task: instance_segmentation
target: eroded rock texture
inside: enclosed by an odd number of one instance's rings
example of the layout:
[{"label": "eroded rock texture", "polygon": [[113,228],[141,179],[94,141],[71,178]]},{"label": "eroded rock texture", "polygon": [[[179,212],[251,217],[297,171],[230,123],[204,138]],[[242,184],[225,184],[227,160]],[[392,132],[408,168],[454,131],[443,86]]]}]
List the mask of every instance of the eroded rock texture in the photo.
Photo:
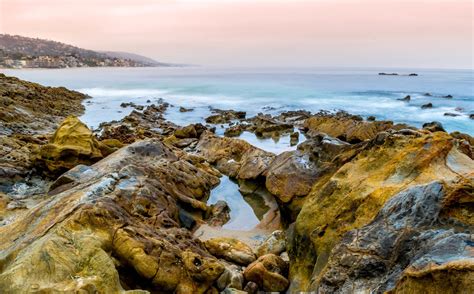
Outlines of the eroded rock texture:
[{"label": "eroded rock texture", "polygon": [[[331,252],[349,231],[368,225],[372,221],[387,202],[398,193],[416,185],[423,185],[437,180],[452,181],[460,178],[465,180],[471,178],[474,170],[474,162],[457,148],[455,139],[443,132],[427,133],[396,133],[381,132],[364,146],[353,159],[346,163],[330,177],[316,181],[308,195],[291,234],[289,249],[291,260],[290,278],[292,282],[291,289],[316,290],[319,282],[325,274]],[[456,213],[448,212],[466,218],[465,209],[471,206],[472,200],[466,200],[466,196],[452,199],[452,206],[458,209]],[[383,265],[374,263],[374,272],[383,269]],[[418,205],[425,207],[424,200],[420,198]],[[364,262],[355,260],[355,264]]]},{"label": "eroded rock texture", "polygon": [[80,115],[85,108],[80,103],[87,97],[80,93],[62,88],[47,87],[0,74],[0,190],[9,191],[9,187],[31,173],[33,168],[33,163],[30,159],[31,152],[48,141],[47,135],[53,132],[62,120],[69,115]]},{"label": "eroded rock texture", "polygon": [[[449,226],[450,220],[445,218],[441,213],[448,199],[447,195],[452,187],[445,188],[441,182],[434,182],[421,186],[415,186],[397,194],[386,203],[372,222],[364,227],[348,232],[331,253],[328,264],[319,282],[319,293],[348,293],[369,291],[380,293],[390,290],[403,293],[427,292],[460,293],[469,293],[474,291],[474,254],[474,241],[468,230],[469,225],[460,223]],[[464,202],[468,216],[474,217],[473,194]],[[472,191],[464,191],[460,193],[472,193]]]},{"label": "eroded rock texture", "polygon": [[208,253],[202,243],[192,237],[191,233],[180,226],[179,212],[181,207],[194,212],[207,210],[206,205],[201,201],[219,181],[216,176],[179,158],[159,141],[149,140],[136,143],[122,149],[90,167],[78,166],[70,171],[69,180],[55,184],[47,199],[28,211],[27,214],[8,225],[0,227],[0,292],[42,291],[97,291],[115,293],[130,289],[145,289],[153,291],[187,293],[204,293],[224,270],[224,266]]}]

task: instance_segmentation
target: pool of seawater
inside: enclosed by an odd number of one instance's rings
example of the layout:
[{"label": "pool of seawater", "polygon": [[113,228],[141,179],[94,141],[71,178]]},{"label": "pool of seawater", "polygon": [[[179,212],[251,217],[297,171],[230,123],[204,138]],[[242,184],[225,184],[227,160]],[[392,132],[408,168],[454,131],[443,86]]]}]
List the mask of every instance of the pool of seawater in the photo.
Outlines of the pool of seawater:
[{"label": "pool of seawater", "polygon": [[[233,230],[249,231],[259,224],[261,219],[268,208],[263,203],[263,201],[251,201],[247,202],[245,197],[240,193],[238,184],[226,176],[223,176],[219,185],[211,191],[210,196],[207,203],[208,205],[215,204],[217,201],[222,200],[226,202],[230,209],[230,221],[224,225],[223,228]],[[249,203],[250,203],[254,206],[252,207]]]}]

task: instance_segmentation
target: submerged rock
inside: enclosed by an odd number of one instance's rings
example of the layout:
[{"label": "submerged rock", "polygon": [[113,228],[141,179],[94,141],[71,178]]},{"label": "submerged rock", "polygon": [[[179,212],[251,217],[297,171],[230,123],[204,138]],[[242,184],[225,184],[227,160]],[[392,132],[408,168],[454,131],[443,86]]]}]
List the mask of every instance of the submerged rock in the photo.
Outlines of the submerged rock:
[{"label": "submerged rock", "polygon": [[214,204],[210,206],[210,209],[208,213],[209,215],[206,221],[210,226],[215,226],[219,227],[222,226],[227,223],[230,219],[230,209],[226,202],[221,200]]},{"label": "submerged rock", "polygon": [[411,96],[409,95],[405,96],[404,98],[396,99],[398,100],[408,102],[411,100]]}]

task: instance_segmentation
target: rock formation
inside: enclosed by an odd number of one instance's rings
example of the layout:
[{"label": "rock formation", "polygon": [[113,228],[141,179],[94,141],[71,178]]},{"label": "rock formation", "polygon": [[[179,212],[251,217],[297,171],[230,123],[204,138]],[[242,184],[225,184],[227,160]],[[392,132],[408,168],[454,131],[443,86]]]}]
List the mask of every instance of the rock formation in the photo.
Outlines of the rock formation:
[{"label": "rock formation", "polygon": [[180,228],[179,215],[181,207],[188,210],[206,211],[206,205],[201,201],[218,182],[218,178],[202,169],[197,168],[188,162],[180,159],[163,144],[155,139],[132,144],[90,167],[74,169],[68,173],[79,173],[71,177],[74,181],[61,185],[50,191],[47,199],[29,211],[26,215],[7,226],[0,227],[1,258],[0,289],[19,292],[27,289],[33,291],[94,291],[98,290],[110,293],[131,289],[143,289],[187,293],[204,293],[224,270],[224,266],[208,253],[204,246],[185,229]]},{"label": "rock formation", "polygon": [[[471,177],[474,170],[474,162],[458,149],[453,138],[444,132],[427,133],[420,136],[392,134],[381,132],[373,139],[350,161],[344,165],[329,178],[325,178],[315,182],[309,195],[308,195],[292,231],[290,249],[291,266],[290,275],[293,289],[314,290],[318,287],[318,282],[325,273],[331,253],[347,232],[368,225],[388,201],[398,193],[413,186],[426,184],[436,180],[451,181],[460,178],[467,179]],[[420,204],[424,206],[422,198]]]}]

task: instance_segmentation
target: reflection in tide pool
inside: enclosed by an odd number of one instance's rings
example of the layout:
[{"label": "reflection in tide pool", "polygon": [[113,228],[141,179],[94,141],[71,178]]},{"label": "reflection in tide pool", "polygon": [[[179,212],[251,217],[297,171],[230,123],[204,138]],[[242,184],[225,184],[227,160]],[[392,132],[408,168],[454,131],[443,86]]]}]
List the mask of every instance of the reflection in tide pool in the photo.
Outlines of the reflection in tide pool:
[{"label": "reflection in tide pool", "polygon": [[[283,152],[288,151],[296,150],[297,145],[291,147],[290,140],[290,134],[280,136],[278,139],[270,138],[259,138],[254,134],[250,132],[243,132],[238,138],[246,141],[252,145],[264,150],[272,153],[279,154]],[[303,135],[302,136],[300,132],[299,139],[301,143],[305,139]]]},{"label": "reflection in tide pool", "polygon": [[226,176],[223,176],[219,185],[211,191],[210,197],[207,203],[208,205],[215,204],[217,201],[222,200],[226,202],[230,209],[230,221],[222,227],[226,229],[247,231],[253,229],[260,221],[251,206],[245,201],[243,196],[239,191],[239,186]]}]

